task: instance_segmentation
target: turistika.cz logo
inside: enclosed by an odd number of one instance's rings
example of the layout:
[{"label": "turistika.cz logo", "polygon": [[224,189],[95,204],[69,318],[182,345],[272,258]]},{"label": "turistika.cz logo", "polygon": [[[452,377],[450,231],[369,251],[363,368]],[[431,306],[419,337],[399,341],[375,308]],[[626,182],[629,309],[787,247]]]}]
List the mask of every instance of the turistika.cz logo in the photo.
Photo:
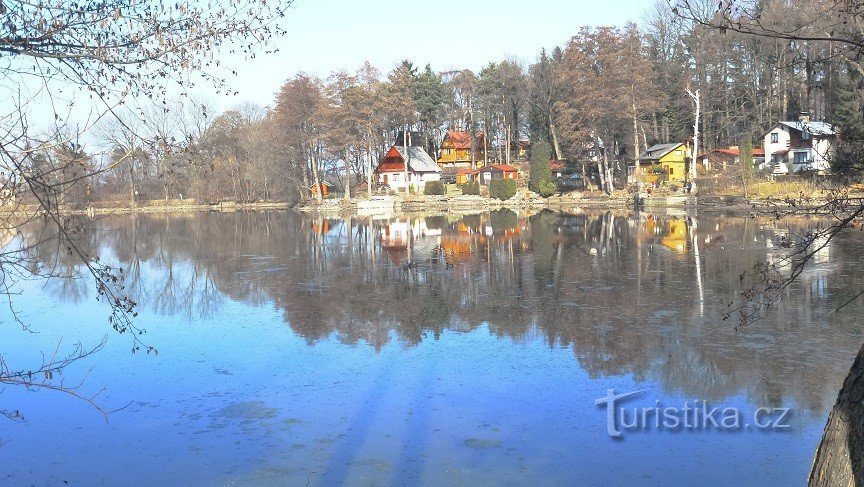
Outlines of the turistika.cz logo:
[{"label": "turistika.cz logo", "polygon": [[789,422],[791,416],[789,408],[759,407],[749,414],[735,407],[722,407],[714,406],[703,400],[684,401],[683,406],[664,406],[658,399],[653,406],[640,406],[624,407],[623,403],[645,392],[645,390],[616,394],[614,389],[607,389],[607,396],[595,399],[595,404],[599,407],[605,406],[607,414],[607,434],[614,438],[622,437],[625,431],[667,430],[672,431],[740,431],[746,429],[771,430],[787,430],[792,426]]}]

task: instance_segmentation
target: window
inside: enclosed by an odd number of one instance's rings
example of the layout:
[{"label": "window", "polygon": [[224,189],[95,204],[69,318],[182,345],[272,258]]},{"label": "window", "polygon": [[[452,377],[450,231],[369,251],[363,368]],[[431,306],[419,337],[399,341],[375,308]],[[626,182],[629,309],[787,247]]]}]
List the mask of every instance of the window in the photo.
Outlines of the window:
[{"label": "window", "polygon": [[807,163],[807,153],[805,152],[795,152],[794,155],[794,163],[797,164],[803,164]]},{"label": "window", "polygon": [[674,168],[670,167],[669,170],[669,174],[670,176],[674,174]]},{"label": "window", "polygon": [[596,157],[596,155],[597,155],[595,150],[590,150],[588,154],[590,158],[591,157]]},{"label": "window", "polygon": [[777,133],[771,133],[771,143],[778,143],[779,141],[779,134]]},{"label": "window", "polygon": [[679,156],[683,155],[681,150],[676,150],[674,154],[674,155]]}]

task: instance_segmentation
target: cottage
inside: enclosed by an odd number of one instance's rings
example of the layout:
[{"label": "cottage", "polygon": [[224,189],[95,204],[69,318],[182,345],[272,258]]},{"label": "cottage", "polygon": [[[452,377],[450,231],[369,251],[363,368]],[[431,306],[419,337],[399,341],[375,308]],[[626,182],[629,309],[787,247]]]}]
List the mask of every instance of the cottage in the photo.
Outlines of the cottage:
[{"label": "cottage", "polygon": [[830,170],[830,161],[833,156],[836,137],[836,130],[832,124],[825,122],[810,121],[808,114],[802,114],[797,122],[781,121],[764,134],[765,164],[772,168],[774,174],[786,174],[790,172],[813,171],[823,174]]},{"label": "cottage", "polygon": [[478,177],[480,184],[488,185],[491,180],[496,179],[509,179],[518,180],[518,169],[513,166],[504,164],[497,164],[485,167],[479,170]]},{"label": "cottage", "polygon": [[[471,141],[470,132],[462,131],[448,131],[445,136],[441,144],[439,157],[437,162],[440,167],[445,170],[449,168],[472,168]],[[485,133],[481,131],[477,131],[474,138],[475,162],[482,162],[484,158]]]},{"label": "cottage", "polygon": [[549,162],[552,175],[556,179],[561,178],[564,176],[567,166],[564,161],[553,160]]},{"label": "cottage", "polygon": [[522,161],[527,161],[528,155],[530,150],[532,146],[532,142],[528,140],[519,140],[511,142],[511,149],[515,155],[515,159]]},{"label": "cottage", "polygon": [[327,197],[330,193],[330,189],[332,186],[330,183],[322,181],[318,186],[314,184],[309,187],[310,192],[313,197],[317,195],[320,190],[321,197]]},{"label": "cottage", "polygon": [[469,182],[474,181],[479,173],[479,170],[475,170],[464,168],[462,169],[458,169],[455,174],[455,183],[461,185],[465,184]]},{"label": "cottage", "polygon": [[685,144],[681,143],[672,143],[668,144],[658,144],[651,147],[639,158],[639,166],[645,168],[649,168],[652,166],[656,168],[661,168],[662,179],[669,181],[684,181],[686,177],[687,154],[689,150]]},{"label": "cottage", "polygon": [[[729,166],[740,164],[741,149],[737,146],[731,146],[726,148],[717,148],[713,150],[699,155],[697,161],[707,170],[726,170]],[[752,152],[754,167],[758,167],[765,162],[765,153],[763,149],[759,148],[753,148]]]},{"label": "cottage", "polygon": [[404,192],[411,188],[418,191],[422,191],[426,182],[440,180],[441,169],[422,147],[416,146],[409,146],[407,152],[407,181],[406,177],[406,168],[405,164],[406,154],[405,148],[401,146],[392,146],[385,155],[375,170],[377,181],[380,186],[387,187],[395,191]]}]

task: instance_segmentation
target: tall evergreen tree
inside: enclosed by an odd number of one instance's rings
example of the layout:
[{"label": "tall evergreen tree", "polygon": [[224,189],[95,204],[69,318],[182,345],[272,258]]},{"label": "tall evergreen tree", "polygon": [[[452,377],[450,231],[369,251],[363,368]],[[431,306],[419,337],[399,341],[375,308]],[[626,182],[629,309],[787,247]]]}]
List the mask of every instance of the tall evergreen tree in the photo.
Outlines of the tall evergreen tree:
[{"label": "tall evergreen tree", "polygon": [[864,104],[861,99],[862,93],[862,82],[861,77],[854,69],[850,69],[841,79],[836,93],[835,120],[840,132],[840,139],[832,165],[834,171],[840,173],[848,173],[862,168],[861,160],[864,155]]},{"label": "tall evergreen tree", "polygon": [[530,190],[537,193],[541,193],[544,185],[548,185],[553,181],[550,161],[552,153],[552,149],[548,142],[544,141],[538,141],[533,146],[531,151],[530,170],[530,174],[528,184]]}]

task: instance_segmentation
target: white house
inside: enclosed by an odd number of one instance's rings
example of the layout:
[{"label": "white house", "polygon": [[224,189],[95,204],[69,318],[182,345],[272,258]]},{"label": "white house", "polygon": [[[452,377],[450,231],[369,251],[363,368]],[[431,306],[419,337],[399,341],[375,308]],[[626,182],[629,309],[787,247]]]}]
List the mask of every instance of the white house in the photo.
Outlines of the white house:
[{"label": "white house", "polygon": [[823,174],[830,171],[830,162],[834,154],[834,146],[836,139],[836,130],[832,124],[825,122],[810,121],[808,116],[802,115],[798,122],[784,121],[779,122],[764,135],[765,164],[773,168],[774,174],[786,174],[790,172],[809,171],[816,171]]},{"label": "white house", "polygon": [[416,191],[423,191],[426,183],[430,181],[440,181],[441,169],[422,147],[416,146],[407,146],[407,175],[405,166],[406,156],[404,146],[392,146],[385,155],[375,170],[379,185],[388,187],[396,192],[405,192],[408,188],[412,188]]}]

